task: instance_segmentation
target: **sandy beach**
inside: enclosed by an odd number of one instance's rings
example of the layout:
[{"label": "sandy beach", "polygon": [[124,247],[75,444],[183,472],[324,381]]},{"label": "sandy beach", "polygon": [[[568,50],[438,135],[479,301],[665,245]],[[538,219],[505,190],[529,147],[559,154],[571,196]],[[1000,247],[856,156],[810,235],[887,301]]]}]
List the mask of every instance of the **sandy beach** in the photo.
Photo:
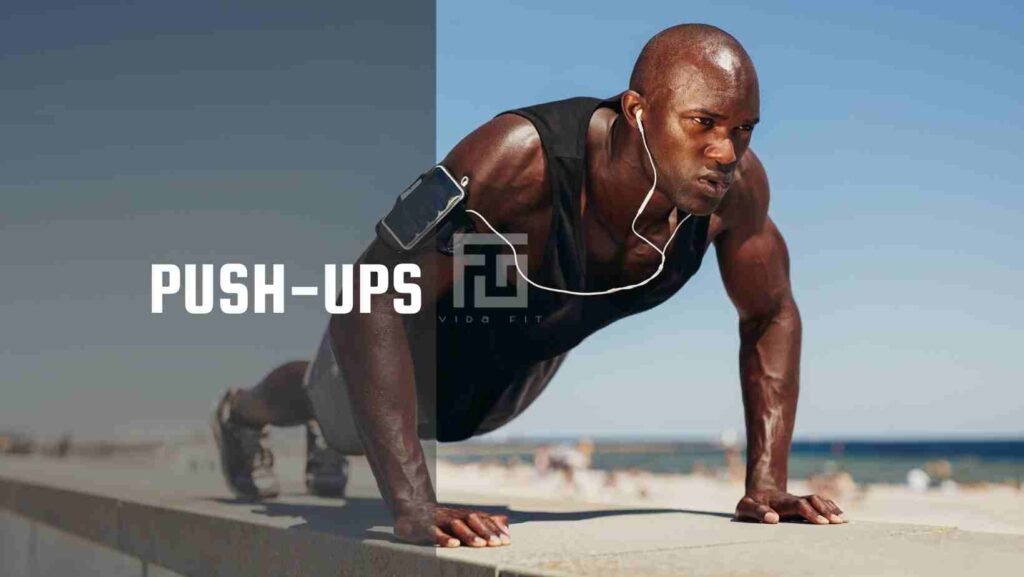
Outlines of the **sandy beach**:
[{"label": "sandy beach", "polygon": [[[531,466],[523,464],[507,466],[492,462],[460,464],[440,459],[437,464],[438,493],[443,500],[445,494],[470,493],[496,497],[554,499],[568,502],[613,504],[625,506],[666,507],[700,511],[731,512],[743,492],[742,482],[700,475],[656,474],[642,471],[616,472],[611,485],[607,471],[593,470],[577,471],[572,486],[560,472],[539,473]],[[915,491],[905,485],[874,484],[843,488],[833,495],[846,512],[848,520],[879,521],[948,526],[973,531],[1024,535],[1024,491],[1008,485],[987,484]],[[811,492],[807,481],[790,481],[790,492],[805,494]]]},{"label": "sandy beach", "polygon": [[[685,510],[731,513],[743,492],[742,469],[733,471],[731,479],[725,470],[708,467],[704,473],[673,474],[651,472],[637,468],[617,470],[610,476],[607,470],[580,468],[573,473],[573,484],[559,470],[538,471],[534,464],[521,460],[501,460],[475,446],[442,446],[436,462],[436,480],[439,498],[457,501],[470,494],[497,504],[504,500],[558,501],[569,506],[592,504],[647,508],[672,508]],[[1024,490],[1010,483],[949,484],[924,490],[914,490],[906,484],[858,483],[849,477],[838,482],[824,484],[800,479],[790,480],[790,491],[796,494],[820,493],[832,498],[843,508],[849,521],[875,521],[953,527],[968,531],[1024,535]],[[147,444],[138,455],[130,451],[103,456],[84,453],[78,457],[92,467],[117,466],[123,462],[169,472],[181,479],[207,474],[219,479],[215,447],[202,433],[164,446],[154,452]],[[300,484],[304,460],[304,439],[295,434],[272,436],[269,441],[279,462],[275,468],[283,480]],[[467,463],[445,458],[446,454],[454,456],[477,455],[481,460]],[[362,464],[365,459],[355,456],[352,461]]]}]

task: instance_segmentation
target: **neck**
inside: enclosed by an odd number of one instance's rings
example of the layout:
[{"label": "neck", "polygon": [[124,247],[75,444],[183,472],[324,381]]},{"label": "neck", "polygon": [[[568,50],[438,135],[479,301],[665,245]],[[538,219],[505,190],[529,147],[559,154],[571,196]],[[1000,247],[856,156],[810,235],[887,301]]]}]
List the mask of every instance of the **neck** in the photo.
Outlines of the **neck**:
[{"label": "neck", "polygon": [[[638,130],[625,121],[621,114],[616,114],[608,123],[608,127],[601,130],[591,156],[596,162],[591,183],[587,188],[587,212],[593,212],[618,242],[636,238],[631,231],[632,222],[653,181],[650,163]],[[642,232],[653,227],[663,226],[675,206],[657,189],[644,211],[637,220],[637,230]]]}]

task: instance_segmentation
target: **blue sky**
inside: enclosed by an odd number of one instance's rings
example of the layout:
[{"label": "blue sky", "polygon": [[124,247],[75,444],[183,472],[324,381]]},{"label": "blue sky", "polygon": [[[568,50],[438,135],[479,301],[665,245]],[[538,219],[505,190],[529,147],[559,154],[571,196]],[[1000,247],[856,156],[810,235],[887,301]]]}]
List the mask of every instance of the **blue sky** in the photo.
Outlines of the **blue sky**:
[{"label": "blue sky", "polygon": [[[441,0],[438,13],[438,154],[439,158],[466,133],[503,109],[578,95],[609,96],[624,89],[638,51],[649,37],[673,23],[712,23],[734,34],[752,55],[760,76],[762,112],[752,145],[768,169],[773,193],[770,213],[790,244],[794,290],[805,321],[803,375],[797,434],[801,436],[1015,435],[1024,432],[1024,375],[1017,350],[1024,331],[1024,233],[1024,180],[1019,174],[1024,126],[1021,8],[1007,2],[919,2],[896,8],[879,3],[761,2],[480,2]],[[735,314],[721,287],[714,258],[710,252],[698,277],[663,307],[612,326],[583,343],[533,408],[498,434],[588,433],[714,434],[727,427],[742,429]]]},{"label": "blue sky", "polygon": [[313,299],[290,302],[284,315],[186,316],[179,305],[158,316],[148,312],[151,263],[283,263],[288,285],[322,283],[323,264],[353,262],[372,237],[374,222],[415,175],[434,160],[434,6],[419,2],[398,13],[385,6],[306,0],[249,0],[242,2],[136,0],[58,1],[0,4],[0,304],[0,427],[49,437],[67,429],[79,438],[154,437],[205,427],[212,401],[229,386],[251,386],[280,362],[310,358],[328,318],[321,303]]},{"label": "blue sky", "polygon": [[[805,321],[803,387],[797,429],[799,437],[1024,434],[1024,390],[1017,346],[1024,329],[1021,148],[1022,116],[1021,11],[1008,3],[931,3],[897,9],[861,2],[841,10],[825,3],[438,1],[435,76],[429,3],[415,3],[403,12],[379,5],[308,0],[79,2],[59,0],[46,3],[5,3],[0,11],[0,400],[0,427],[51,436],[66,428],[80,437],[150,436],[204,426],[211,401],[227,386],[249,386],[280,362],[310,357],[327,317],[317,301],[289,302],[285,316],[149,314],[149,267],[152,262],[285,263],[291,284],[315,283],[324,263],[352,262],[373,235],[373,225],[401,189],[466,133],[505,109],[576,95],[610,96],[624,89],[634,59],[647,38],[667,26],[691,20],[718,24],[743,41],[760,71],[763,115],[752,144],[768,169],[773,191],[771,214],[789,242],[795,293]],[[709,253],[698,276],[666,305],[611,326],[582,343],[541,398],[503,434],[604,434],[705,436],[743,427],[738,381],[736,319]],[[430,114],[436,78],[437,117]]]}]

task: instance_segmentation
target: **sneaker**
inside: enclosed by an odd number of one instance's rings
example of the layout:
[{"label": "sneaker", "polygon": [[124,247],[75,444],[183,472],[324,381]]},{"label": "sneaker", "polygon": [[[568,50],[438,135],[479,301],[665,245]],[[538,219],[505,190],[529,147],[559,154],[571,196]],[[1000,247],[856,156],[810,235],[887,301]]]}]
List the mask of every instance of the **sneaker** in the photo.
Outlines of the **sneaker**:
[{"label": "sneaker", "polygon": [[230,401],[234,394],[235,390],[227,390],[217,404],[211,419],[211,427],[219,452],[222,472],[232,493],[238,498],[257,499],[276,497],[279,493],[279,483],[273,469],[273,453],[265,446],[263,441],[267,435],[267,427],[257,428],[247,427],[230,421]]},{"label": "sneaker", "polygon": [[328,446],[321,433],[318,422],[311,420],[306,425],[307,447],[307,458],[305,476],[306,487],[311,494],[322,497],[344,498],[348,477],[349,463],[347,458],[336,450]]}]

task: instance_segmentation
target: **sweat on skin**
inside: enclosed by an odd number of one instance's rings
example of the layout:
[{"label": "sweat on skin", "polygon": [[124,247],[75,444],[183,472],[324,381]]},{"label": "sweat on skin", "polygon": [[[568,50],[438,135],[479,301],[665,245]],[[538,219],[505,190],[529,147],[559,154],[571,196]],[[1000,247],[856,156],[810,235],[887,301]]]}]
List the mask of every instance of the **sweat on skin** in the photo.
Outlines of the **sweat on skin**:
[{"label": "sweat on skin", "polygon": [[[683,213],[707,221],[705,248],[714,242],[722,282],[739,315],[741,387],[745,414],[748,459],[745,490],[735,509],[737,519],[770,524],[793,518],[824,526],[844,522],[838,505],[817,495],[797,496],[787,492],[789,452],[797,407],[802,326],[789,281],[789,259],[784,239],[768,215],[769,191],[766,171],[749,147],[760,113],[757,75],[750,57],[734,37],[710,25],[688,24],[666,29],[647,42],[635,64],[628,89],[617,97],[616,107],[597,107],[585,127],[585,173],[577,217],[584,240],[587,288],[597,291],[634,283],[650,277],[663,258],[655,246],[665,246]],[[507,516],[438,505],[419,438],[417,365],[413,343],[431,340],[436,323],[433,311],[451,291],[453,269],[450,256],[429,249],[410,257],[396,254],[375,240],[360,257],[360,264],[396,265],[410,260],[422,269],[424,322],[395,313],[391,307],[374,306],[370,315],[333,315],[329,328],[335,358],[344,377],[358,435],[380,490],[394,518],[396,536],[404,540],[447,546],[501,546],[511,543]],[[497,230],[527,234],[528,273],[532,279],[543,262],[553,213],[550,172],[538,131],[529,120],[514,114],[501,114],[464,137],[441,162],[456,179],[472,181],[466,208],[485,216]],[[640,217],[635,215],[657,174],[657,188]],[[641,116],[651,157],[647,156],[638,122]],[[555,324],[548,331],[579,330]],[[482,223],[473,221],[476,232],[488,232]],[[622,292],[628,300],[644,293]],[[633,235],[634,227],[649,243]]]}]

